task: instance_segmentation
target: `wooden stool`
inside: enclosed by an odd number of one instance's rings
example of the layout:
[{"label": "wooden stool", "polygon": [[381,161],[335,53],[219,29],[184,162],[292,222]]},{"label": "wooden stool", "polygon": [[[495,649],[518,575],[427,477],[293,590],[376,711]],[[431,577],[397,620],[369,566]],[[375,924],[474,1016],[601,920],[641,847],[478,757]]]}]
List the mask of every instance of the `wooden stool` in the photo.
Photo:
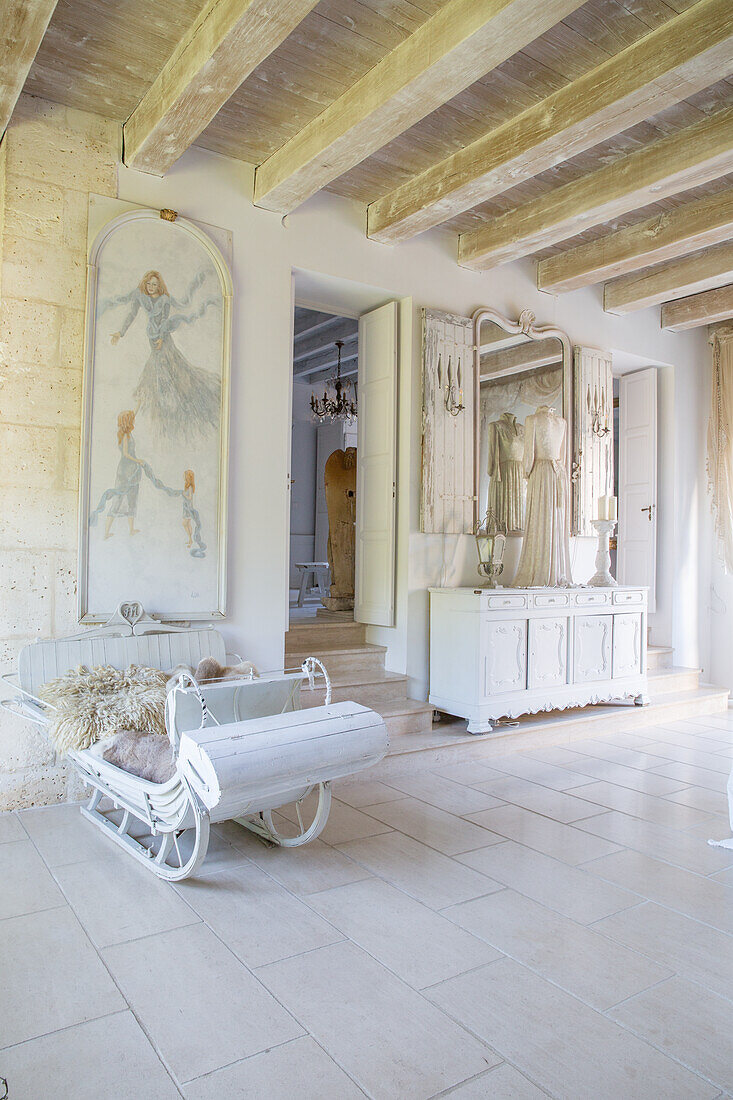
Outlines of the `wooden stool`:
[{"label": "wooden stool", "polygon": [[307,591],[309,594],[313,589],[317,589],[320,597],[328,596],[330,584],[329,577],[329,566],[327,562],[302,562],[293,564],[301,572],[297,606],[302,608]]}]

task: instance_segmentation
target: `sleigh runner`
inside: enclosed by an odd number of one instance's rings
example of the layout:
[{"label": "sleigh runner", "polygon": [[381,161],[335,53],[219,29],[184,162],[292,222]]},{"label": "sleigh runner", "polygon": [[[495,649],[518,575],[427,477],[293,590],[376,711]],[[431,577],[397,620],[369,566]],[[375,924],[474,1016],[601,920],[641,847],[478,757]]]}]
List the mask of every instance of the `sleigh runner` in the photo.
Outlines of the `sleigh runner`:
[{"label": "sleigh runner", "polygon": [[[389,743],[382,717],[355,702],[331,703],[328,675],[319,661],[310,657],[300,669],[263,675],[258,678],[198,684],[187,671],[173,676],[166,698],[165,723],[176,771],[162,784],[143,779],[103,759],[101,744],[69,752],[70,759],[93,792],[81,813],[162,879],[180,880],[195,874],[207,856],[210,824],[232,819],[274,844],[297,847],[317,837],[328,820],[332,781],[358,772],[382,760]],[[104,627],[59,640],[39,640],[20,651],[18,676],[1,678],[17,693],[1,705],[44,727],[49,727],[54,711],[37,696],[44,683],[74,666],[109,664],[118,669],[141,663],[168,670],[179,664],[195,666],[207,654],[223,662],[226,657],[224,638],[216,630],[169,627],[145,615],[139,604],[124,604]],[[326,703],[321,706],[300,710],[300,688],[320,673],[327,684]],[[295,802],[299,831],[288,837],[275,826],[273,811]],[[310,822],[303,821],[302,806],[309,793],[317,791],[316,807]]]}]

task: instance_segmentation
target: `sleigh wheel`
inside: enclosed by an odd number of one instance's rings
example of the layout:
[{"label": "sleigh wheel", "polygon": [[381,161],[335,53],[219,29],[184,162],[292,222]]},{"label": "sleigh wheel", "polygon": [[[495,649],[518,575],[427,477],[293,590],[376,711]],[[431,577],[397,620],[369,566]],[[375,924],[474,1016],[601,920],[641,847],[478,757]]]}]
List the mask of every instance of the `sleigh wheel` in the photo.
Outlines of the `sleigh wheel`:
[{"label": "sleigh wheel", "polygon": [[294,835],[287,835],[280,831],[273,821],[272,811],[263,811],[261,817],[264,828],[270,839],[276,844],[283,847],[296,847],[309,842],[318,836],[324,828],[329,816],[331,801],[331,789],[329,781],[318,785],[318,798],[316,808],[311,819],[304,813],[306,801],[314,788],[310,788],[301,799],[294,803],[298,823],[293,825]]}]

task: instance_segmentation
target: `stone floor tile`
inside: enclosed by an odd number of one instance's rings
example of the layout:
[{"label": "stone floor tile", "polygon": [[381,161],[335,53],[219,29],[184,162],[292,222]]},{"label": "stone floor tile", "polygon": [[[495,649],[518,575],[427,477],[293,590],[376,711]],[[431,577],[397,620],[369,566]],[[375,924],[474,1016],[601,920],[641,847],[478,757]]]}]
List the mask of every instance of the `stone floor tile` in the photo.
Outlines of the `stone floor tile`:
[{"label": "stone floor tile", "polygon": [[596,923],[593,929],[640,952],[683,977],[696,982],[725,997],[729,997],[733,988],[733,937],[666,908],[649,902],[632,910],[617,913]]},{"label": "stone floor tile", "polygon": [[[520,806],[559,822],[567,824],[600,812],[596,805],[583,799],[584,784],[582,788],[577,788],[577,796],[543,786],[518,777],[513,776],[481,785],[481,789],[487,791],[502,801]],[[472,820],[478,820],[473,815]]]},{"label": "stone floor tile", "polygon": [[394,1100],[398,1097],[427,1098],[500,1062],[499,1057],[356,946],[345,942],[258,969],[257,975],[288,1010],[292,1012],[330,1056],[375,1100]]},{"label": "stone floor tile", "polygon": [[410,796],[451,814],[463,816],[501,804],[501,800],[478,790],[473,786],[458,783],[435,772],[422,771],[410,776],[403,776],[390,779],[390,784],[404,794]]},{"label": "stone floor tile", "polygon": [[19,814],[22,824],[48,866],[52,869],[67,864],[85,861],[91,859],[104,859],[114,852],[116,847],[113,841],[101,833],[100,829],[82,815],[78,804],[62,804],[53,806],[23,811]]},{"label": "stone floor tile", "polygon": [[560,862],[513,841],[508,841],[503,844],[460,855],[458,861],[481,872],[496,881],[582,924],[588,924],[604,916],[638,904],[643,900],[639,896],[607,883],[605,889],[601,888],[598,879],[584,871]]},{"label": "stone floor tile", "polygon": [[671,976],[671,971],[575,922],[508,889],[489,896],[446,909],[443,914],[467,930],[600,1011],[604,1011],[622,1000]]},{"label": "stone floor tile", "polygon": [[295,894],[304,895],[341,885],[368,877],[368,872],[350,860],[338,850],[319,840],[315,840],[300,848],[267,847],[251,832],[234,822],[227,822],[224,827],[227,831],[226,835],[252,862]]},{"label": "stone floor tile", "polygon": [[177,896],[170,884],[160,879],[120,850],[114,850],[106,860],[93,859],[82,863],[67,864],[56,869],[55,876],[65,895],[91,939],[100,948],[198,922],[198,915]]},{"label": "stone floor tile", "polygon": [[562,1100],[647,1100],[651,1097],[705,1098],[712,1100],[718,1093],[705,1081],[593,1009],[511,959],[504,959],[431,988],[430,999],[496,1050],[519,1069]]},{"label": "stone floor tile", "polygon": [[610,882],[643,895],[647,899],[733,935],[733,889],[703,875],[695,874],[638,852],[624,850],[583,865],[584,870]]},{"label": "stone floor tile", "polygon": [[382,836],[351,842],[340,849],[370,871],[391,883],[411,896],[434,909],[438,909],[501,889],[501,885],[489,877],[457,862],[400,833],[393,832]]},{"label": "stone floor tile", "polygon": [[0,844],[27,839],[28,835],[22,825],[20,817],[15,812],[4,812],[0,814]]},{"label": "stone floor tile", "polygon": [[472,815],[468,819],[478,823],[488,830],[566,863],[576,865],[620,849],[618,845],[548,818],[517,805],[506,805],[499,808]]},{"label": "stone floor tile", "polygon": [[332,943],[344,937],[317,915],[311,908],[251,863],[199,880],[189,880],[176,884],[175,889],[186,902],[247,966],[251,968]]},{"label": "stone floor tile", "polygon": [[302,1029],[208,928],[199,924],[106,948],[102,955],[136,1015],[178,1079],[187,1081],[301,1035]]},{"label": "stone floor tile", "polygon": [[187,1100],[283,1100],[293,1096],[299,1100],[360,1100],[365,1094],[311,1037],[302,1037],[255,1055],[190,1082],[183,1090]]},{"label": "stone floor tile", "polygon": [[733,850],[712,847],[688,833],[671,829],[625,815],[616,811],[610,811],[605,814],[578,822],[575,827],[606,839],[623,847],[642,852],[654,858],[658,858],[699,874],[710,874],[733,864]]},{"label": "stone floor tile", "polygon": [[727,1092],[733,1094],[733,1062],[730,1039],[733,1034],[733,1003],[679,977],[672,977],[667,981],[628,1000],[608,1014],[618,1022]]},{"label": "stone floor tile", "polygon": [[159,1100],[176,1100],[180,1094],[131,1012],[123,1011],[36,1038],[4,1050],[0,1058],[0,1075],[8,1081],[8,1100],[43,1100],[54,1097],[82,1100],[141,1100],[144,1096]]},{"label": "stone floor tile", "polygon": [[71,910],[65,906],[0,921],[0,1048],[8,1046],[126,1008],[125,1002]]},{"label": "stone floor tile", "polygon": [[419,989],[498,958],[500,953],[453,923],[384,881],[377,879],[370,879],[310,896],[309,903],[343,934],[366,951],[408,984]]},{"label": "stone floor tile", "polygon": [[453,813],[449,813],[414,798],[405,798],[399,801],[364,808],[364,812],[404,834],[446,855],[452,855],[494,843],[500,843],[504,838],[496,836],[480,826]]},{"label": "stone floor tile", "polygon": [[590,802],[598,804],[599,812],[603,812],[603,808],[611,809],[630,816],[675,829],[685,829],[703,822],[710,816],[704,812],[688,806],[671,803],[666,799],[633,790],[605,781],[589,783],[583,790],[583,797]]},{"label": "stone floor tile", "polygon": [[0,844],[0,920],[65,905],[66,901],[31,840],[25,839]]}]

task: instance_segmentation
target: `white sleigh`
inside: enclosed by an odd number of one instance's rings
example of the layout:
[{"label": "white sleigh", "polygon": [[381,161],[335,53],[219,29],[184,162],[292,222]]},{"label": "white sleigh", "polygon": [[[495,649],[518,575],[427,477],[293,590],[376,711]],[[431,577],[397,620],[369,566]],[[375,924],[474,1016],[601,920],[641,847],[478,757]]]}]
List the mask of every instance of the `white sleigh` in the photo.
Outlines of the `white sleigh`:
[{"label": "white sleigh", "polygon": [[[186,672],[174,677],[166,701],[166,727],[174,752],[176,771],[169,781],[157,784],[127,773],[104,759],[99,747],[70,752],[70,757],[93,791],[90,801],[80,811],[127,851],[165,880],[181,880],[196,873],[207,854],[210,824],[232,819],[273,843],[285,846],[300,846],[319,835],[326,823],[330,808],[331,782],[377,763],[385,755],[389,741],[383,719],[367,708],[352,702],[330,703],[330,684],[321,663],[310,657],[299,670],[198,686]],[[48,725],[53,710],[36,697],[41,685],[76,666],[110,664],[120,669],[135,663],[169,670],[180,663],[195,667],[201,658],[210,655],[225,664],[224,638],[215,630],[168,627],[145,615],[139,604],[123,604],[106,626],[64,639],[36,642],[20,651],[18,676],[2,678],[18,694],[1,704],[39,725]],[[327,680],[326,705],[300,710],[300,690],[305,678],[312,681],[318,667]],[[295,802],[299,827],[293,836],[282,835],[273,821],[273,810]],[[303,821],[302,802],[315,787],[319,794],[311,822]]]}]

